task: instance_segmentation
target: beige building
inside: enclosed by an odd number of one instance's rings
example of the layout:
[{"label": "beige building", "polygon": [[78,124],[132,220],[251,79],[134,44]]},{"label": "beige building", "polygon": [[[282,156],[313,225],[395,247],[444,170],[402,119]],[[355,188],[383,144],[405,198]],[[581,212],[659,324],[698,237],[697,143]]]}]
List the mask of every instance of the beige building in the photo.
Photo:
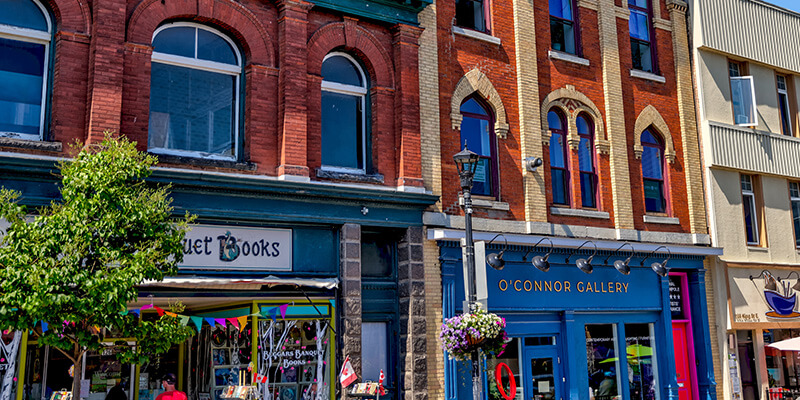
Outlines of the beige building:
[{"label": "beige building", "polygon": [[778,351],[769,344],[800,335],[800,313],[796,304],[800,266],[800,127],[798,123],[800,76],[800,43],[792,39],[800,30],[800,14],[757,0],[694,0],[690,6],[693,52],[693,65],[697,91],[697,109],[703,153],[707,205],[712,245],[724,248],[724,255],[710,261],[708,267],[711,277],[716,315],[712,317],[712,330],[717,332],[717,394],[727,399],[795,398],[800,392],[800,351]]}]

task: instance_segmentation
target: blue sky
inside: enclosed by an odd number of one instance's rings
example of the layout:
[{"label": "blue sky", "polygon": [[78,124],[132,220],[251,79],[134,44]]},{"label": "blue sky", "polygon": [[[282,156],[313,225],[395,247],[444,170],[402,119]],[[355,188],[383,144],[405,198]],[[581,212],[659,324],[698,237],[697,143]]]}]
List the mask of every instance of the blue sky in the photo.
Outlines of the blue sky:
[{"label": "blue sky", "polygon": [[766,0],[764,1],[795,11],[800,12],[800,0]]}]

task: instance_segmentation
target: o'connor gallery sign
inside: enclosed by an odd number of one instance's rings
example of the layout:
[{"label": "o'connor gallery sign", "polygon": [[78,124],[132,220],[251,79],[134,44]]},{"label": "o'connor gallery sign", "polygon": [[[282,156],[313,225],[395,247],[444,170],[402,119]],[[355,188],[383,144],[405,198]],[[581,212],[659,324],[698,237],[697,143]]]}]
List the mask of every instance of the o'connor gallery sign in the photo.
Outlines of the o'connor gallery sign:
[{"label": "o'connor gallery sign", "polygon": [[182,268],[203,269],[232,269],[278,271],[292,271],[292,229],[249,228],[228,226],[202,225],[193,225],[183,241],[184,261],[178,266]]}]

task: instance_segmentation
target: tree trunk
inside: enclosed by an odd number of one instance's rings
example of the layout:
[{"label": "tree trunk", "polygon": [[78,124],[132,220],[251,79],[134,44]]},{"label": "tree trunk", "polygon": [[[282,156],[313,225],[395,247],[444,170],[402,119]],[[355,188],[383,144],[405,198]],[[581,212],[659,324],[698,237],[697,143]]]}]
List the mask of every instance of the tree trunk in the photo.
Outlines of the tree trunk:
[{"label": "tree trunk", "polygon": [[75,360],[73,373],[72,394],[72,400],[80,400],[80,389],[82,373],[82,366],[83,356],[84,352],[76,345],[73,353],[75,356]]}]

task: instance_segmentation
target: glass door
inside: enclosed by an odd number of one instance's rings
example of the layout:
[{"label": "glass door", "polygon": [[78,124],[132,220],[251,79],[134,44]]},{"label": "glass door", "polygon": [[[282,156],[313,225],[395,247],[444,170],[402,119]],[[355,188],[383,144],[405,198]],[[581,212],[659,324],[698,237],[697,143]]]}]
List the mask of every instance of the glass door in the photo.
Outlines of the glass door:
[{"label": "glass door", "polygon": [[561,373],[561,361],[555,346],[542,346],[540,347],[526,348],[524,351],[523,363],[524,369],[524,386],[525,400],[562,400],[561,385],[562,380]]}]

